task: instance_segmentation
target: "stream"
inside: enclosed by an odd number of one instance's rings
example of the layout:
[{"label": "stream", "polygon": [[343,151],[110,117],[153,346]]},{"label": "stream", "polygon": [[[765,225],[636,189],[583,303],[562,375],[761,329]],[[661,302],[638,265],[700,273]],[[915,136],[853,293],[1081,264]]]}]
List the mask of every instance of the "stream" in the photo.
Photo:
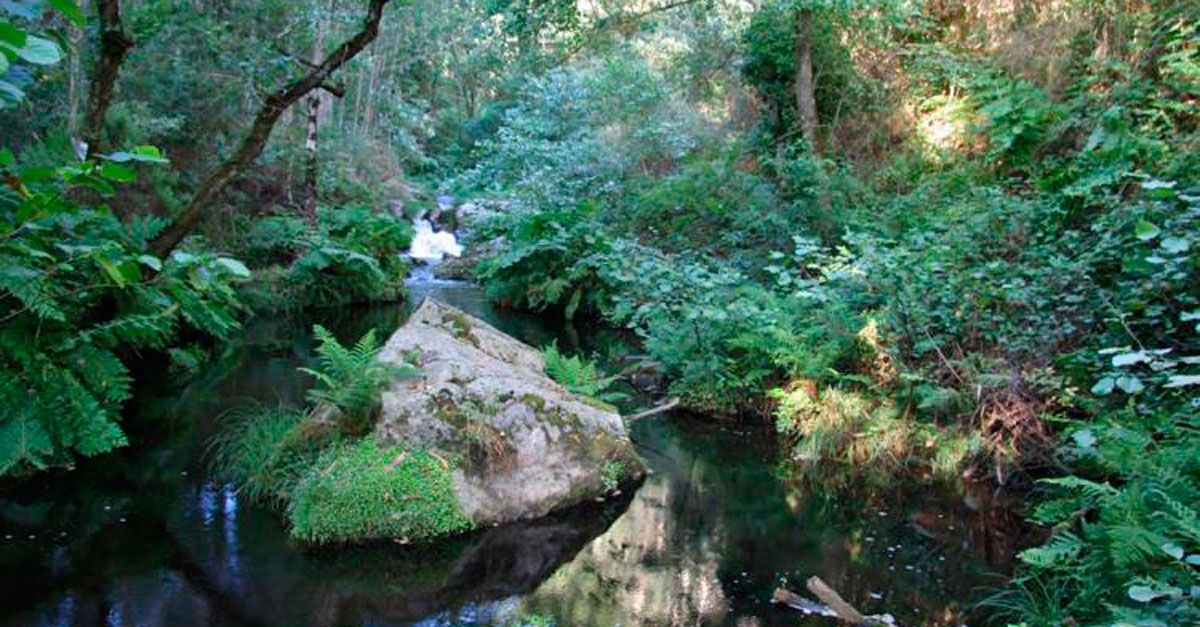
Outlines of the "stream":
[{"label": "stream", "polygon": [[[674,413],[633,423],[632,436],[651,473],[635,491],[534,521],[495,528],[427,546],[407,547],[389,543],[309,550],[289,542],[278,514],[238,498],[231,488],[209,478],[205,450],[228,411],[254,403],[302,404],[308,380],[295,369],[312,360],[311,324],[322,323],[348,342],[374,327],[383,339],[403,321],[405,306],[347,308],[256,319],[184,389],[174,386],[164,368],[147,368],[125,423],[132,445],[117,453],[81,462],[76,470],[49,473],[0,493],[0,623],[16,625],[496,625],[536,613],[561,625],[833,625],[831,621],[770,604],[771,593],[780,584],[803,593],[805,578],[817,574],[865,613],[891,612],[901,624],[971,624],[970,605],[1002,581],[1018,542],[1013,512],[972,491],[897,484],[845,492],[787,478],[770,430]],[[424,276],[411,282],[412,303],[430,295],[472,313],[530,344],[597,349],[607,333],[492,308],[476,286]]]}]

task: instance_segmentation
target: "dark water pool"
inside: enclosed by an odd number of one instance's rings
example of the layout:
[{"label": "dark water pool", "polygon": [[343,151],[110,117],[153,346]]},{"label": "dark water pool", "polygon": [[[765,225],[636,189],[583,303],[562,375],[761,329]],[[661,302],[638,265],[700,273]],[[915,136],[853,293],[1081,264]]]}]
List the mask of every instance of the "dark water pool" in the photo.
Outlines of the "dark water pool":
[{"label": "dark water pool", "polygon": [[[307,381],[294,370],[311,359],[310,323],[321,322],[349,340],[374,327],[385,334],[401,322],[403,311],[390,307],[327,312],[304,319],[286,316],[256,321],[186,389],[152,383],[130,412],[131,448],[0,493],[0,623],[19,625],[268,625],[501,624],[535,614],[563,625],[829,625],[768,603],[774,588],[783,584],[802,592],[805,577],[819,575],[865,612],[892,612],[902,624],[956,625],[975,622],[964,610],[998,580],[1013,552],[1011,513],[968,491],[926,490],[900,484],[885,489],[831,490],[802,485],[783,476],[769,432],[676,415],[638,422],[631,432],[652,473],[636,491],[534,522],[504,527],[421,548],[388,544],[314,551],[289,543],[277,515],[239,499],[230,488],[207,478],[205,445],[220,428],[220,415],[247,402],[301,403]],[[476,289],[447,282],[417,285],[417,297],[431,294],[483,317],[532,344],[593,345],[596,335],[492,310]]]}]

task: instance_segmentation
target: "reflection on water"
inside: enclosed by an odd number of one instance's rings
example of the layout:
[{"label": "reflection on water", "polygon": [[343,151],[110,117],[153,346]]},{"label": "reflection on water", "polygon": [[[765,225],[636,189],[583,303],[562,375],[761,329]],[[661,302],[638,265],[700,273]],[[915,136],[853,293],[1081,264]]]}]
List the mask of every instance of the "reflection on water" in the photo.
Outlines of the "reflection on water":
[{"label": "reflection on water", "polygon": [[[642,486],[626,495],[526,524],[507,526],[425,547],[402,547],[390,544],[308,551],[289,542],[277,515],[239,500],[228,487],[207,479],[204,444],[220,429],[220,414],[247,401],[301,403],[307,381],[294,370],[312,359],[309,324],[320,321],[348,341],[375,327],[385,336],[401,322],[400,307],[319,312],[315,320],[284,317],[256,321],[184,391],[151,379],[150,393],[128,412],[132,446],[119,454],[81,463],[77,471],[46,476],[0,493],[0,623],[27,625],[191,625],[496,624],[530,612],[553,617],[562,625],[803,624],[800,616],[768,604],[772,588],[786,582],[799,591],[806,576],[819,574],[864,611],[892,611],[905,624],[960,624],[963,601],[973,599],[1013,550],[1004,509],[988,509],[988,499],[939,492],[861,491],[850,497],[797,488],[780,478],[769,439],[760,433],[739,433],[680,416],[648,420],[634,425],[633,435],[652,472]],[[416,299],[431,294],[487,319],[530,343],[597,346],[597,334],[493,310],[473,286],[441,282],[415,286]]]}]

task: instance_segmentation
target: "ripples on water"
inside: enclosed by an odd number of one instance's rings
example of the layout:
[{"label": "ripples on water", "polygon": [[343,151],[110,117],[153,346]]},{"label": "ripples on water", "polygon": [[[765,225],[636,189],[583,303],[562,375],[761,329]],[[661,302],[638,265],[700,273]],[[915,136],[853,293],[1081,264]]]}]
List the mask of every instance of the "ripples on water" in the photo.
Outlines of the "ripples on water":
[{"label": "ripples on water", "polygon": [[[190,625],[497,624],[531,612],[554,618],[561,625],[830,625],[768,604],[773,588],[784,583],[801,592],[806,576],[819,575],[865,612],[892,612],[904,624],[960,624],[964,602],[979,597],[1013,553],[1012,515],[983,497],[902,486],[840,494],[796,486],[781,475],[769,433],[677,416],[638,422],[631,432],[652,473],[634,493],[524,524],[507,526],[424,547],[368,546],[308,551],[289,542],[277,515],[239,500],[229,487],[209,480],[204,461],[205,443],[220,429],[220,414],[249,400],[299,404],[307,383],[294,369],[312,359],[309,326],[316,321],[335,328],[343,340],[353,340],[371,327],[388,334],[404,316],[400,307],[325,311],[309,319],[279,318],[251,322],[242,338],[183,391],[151,378],[127,419],[133,446],[117,454],[81,463],[76,471],[43,477],[0,494],[0,622],[24,625]],[[596,345],[602,335],[494,310],[475,287],[463,283],[426,281],[411,285],[415,301],[431,295],[476,314],[532,344]]]}]

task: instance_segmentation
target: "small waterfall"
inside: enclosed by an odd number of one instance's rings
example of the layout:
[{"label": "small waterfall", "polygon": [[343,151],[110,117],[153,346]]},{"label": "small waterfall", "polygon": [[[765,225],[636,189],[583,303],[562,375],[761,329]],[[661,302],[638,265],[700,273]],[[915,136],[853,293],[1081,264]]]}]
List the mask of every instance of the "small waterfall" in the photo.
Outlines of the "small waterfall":
[{"label": "small waterfall", "polygon": [[463,249],[452,232],[446,231],[434,231],[432,223],[426,219],[418,219],[413,222],[414,236],[408,254],[412,259],[428,263],[442,261],[446,256],[457,257],[461,256]]},{"label": "small waterfall", "polygon": [[432,222],[425,218],[419,218],[413,221],[414,235],[407,255],[415,262],[408,279],[408,284],[434,283],[438,282],[434,268],[447,256],[458,258],[463,254],[463,248],[452,231],[435,231]]}]

